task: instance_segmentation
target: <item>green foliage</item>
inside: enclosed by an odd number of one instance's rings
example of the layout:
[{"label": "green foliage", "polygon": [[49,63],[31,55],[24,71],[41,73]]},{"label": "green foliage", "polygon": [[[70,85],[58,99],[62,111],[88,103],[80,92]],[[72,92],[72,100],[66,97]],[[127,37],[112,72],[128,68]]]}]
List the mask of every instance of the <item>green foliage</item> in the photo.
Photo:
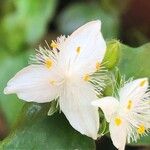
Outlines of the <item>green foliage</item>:
[{"label": "green foliage", "polygon": [[108,42],[107,45],[107,50],[105,56],[103,60],[104,65],[107,69],[111,69],[115,67],[119,60],[120,50],[120,45],[119,41],[115,40],[112,40]]},{"label": "green foliage", "polygon": [[76,4],[71,5],[64,10],[60,15],[58,21],[58,27],[60,31],[64,34],[64,33],[69,34],[75,30],[75,29],[89,21],[99,19],[102,21],[102,32],[105,38],[115,38],[118,36],[119,30],[119,22],[118,17],[117,15],[113,13],[109,13],[103,10],[104,9],[100,7],[99,4],[93,4],[78,3]]},{"label": "green foliage", "polygon": [[144,77],[148,77],[150,78],[150,47],[150,43],[149,43],[137,48],[132,48],[128,46],[122,44],[121,47],[120,59],[118,65],[119,71],[120,69],[121,74],[124,74],[127,78],[131,77],[138,78]]},{"label": "green foliage", "polygon": [[49,116],[51,116],[55,113],[59,111],[59,105],[57,100],[58,99],[54,100],[51,102],[50,103],[50,107],[47,114]]},{"label": "green foliage", "polygon": [[0,143],[0,149],[2,150],[19,149],[31,149],[42,150],[40,149],[49,150],[54,150],[58,149],[65,150],[75,150],[73,149],[83,150],[87,149],[94,150],[95,148],[95,144],[93,140],[87,137],[82,135],[73,129],[70,125],[66,119],[63,114],[56,114],[52,116],[47,116],[47,113],[49,109],[49,105],[47,104],[46,104],[27,103],[24,108],[21,117],[20,115],[20,120],[17,125],[15,130],[14,130],[10,136]]},{"label": "green foliage", "polygon": [[112,12],[117,14],[120,15],[123,13],[124,13],[125,9],[127,8],[130,1],[128,0],[124,1],[114,0],[100,0],[100,5],[107,11],[111,13]]},{"label": "green foliage", "polygon": [[45,0],[42,4],[40,0],[15,0],[13,1],[14,7],[14,11],[9,14],[8,14],[2,19],[0,27],[0,33],[2,37],[0,42],[4,49],[14,52],[22,49],[31,44],[33,44],[42,38],[42,37],[45,33],[47,24],[49,22],[53,15],[55,8],[57,0]]},{"label": "green foliage", "polygon": [[146,146],[150,146],[150,134],[149,132],[148,136],[145,136],[139,139],[137,143],[132,143],[131,145],[143,146],[148,145]]},{"label": "green foliage", "polygon": [[99,110],[100,120],[100,128],[98,133],[100,137],[107,134],[108,132],[109,134],[109,123],[107,122],[103,113],[102,110]]}]

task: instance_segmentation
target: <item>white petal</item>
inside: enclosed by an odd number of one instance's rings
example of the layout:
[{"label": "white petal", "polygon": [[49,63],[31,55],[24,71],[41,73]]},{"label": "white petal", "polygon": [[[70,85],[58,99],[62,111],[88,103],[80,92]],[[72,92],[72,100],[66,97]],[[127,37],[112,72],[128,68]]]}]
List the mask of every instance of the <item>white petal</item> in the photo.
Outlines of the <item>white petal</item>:
[{"label": "white petal", "polygon": [[138,102],[145,93],[147,91],[148,87],[148,79],[146,78],[140,78],[142,79],[138,79],[130,82],[126,84],[125,85],[123,88],[122,87],[119,93],[120,98],[121,102],[125,103],[123,102],[125,101],[132,100]]},{"label": "white petal", "polygon": [[126,127],[126,123],[123,119],[122,121],[122,124],[120,126],[116,126],[115,121],[114,123],[114,119],[112,119],[109,126],[110,134],[112,140],[115,147],[120,150],[124,150],[125,148],[127,133]]},{"label": "white petal", "polygon": [[[65,42],[64,46],[64,50],[60,52],[60,57],[61,63],[63,62],[62,66],[67,65],[65,66],[70,66],[73,67],[69,69],[71,69],[80,71],[84,73],[92,73],[96,71],[96,62],[100,62],[101,63],[104,57],[106,49],[106,44],[100,31],[101,27],[101,23],[98,19],[97,21],[92,21],[86,24],[79,28],[68,37]],[[79,48],[80,50],[79,49],[80,52],[78,54],[77,49]]]},{"label": "white petal", "polygon": [[113,97],[105,97],[103,98],[102,98],[92,102],[92,105],[96,106],[101,108],[105,115],[106,120],[109,122],[110,122],[112,116],[117,110],[117,106],[118,108],[119,104],[118,100]]},{"label": "white petal", "polygon": [[72,126],[74,128],[82,134],[84,134],[95,139],[97,138],[97,134],[99,127],[99,120],[98,109],[91,105],[91,101],[96,98],[96,96],[90,84],[86,83],[87,84],[79,82],[76,85],[75,82],[73,86],[73,84],[69,85],[71,84],[65,86],[63,92],[61,93],[60,100],[60,107],[61,109]]},{"label": "white petal", "polygon": [[22,99],[26,101],[32,101],[40,103],[48,102],[52,100],[57,97],[57,92],[56,87],[51,85],[50,82],[51,78],[52,80],[54,76],[50,70],[49,70],[45,67],[41,65],[31,65],[23,69],[19,72],[8,82],[7,86],[4,90],[5,95],[6,94],[9,94],[16,93],[20,99]]}]

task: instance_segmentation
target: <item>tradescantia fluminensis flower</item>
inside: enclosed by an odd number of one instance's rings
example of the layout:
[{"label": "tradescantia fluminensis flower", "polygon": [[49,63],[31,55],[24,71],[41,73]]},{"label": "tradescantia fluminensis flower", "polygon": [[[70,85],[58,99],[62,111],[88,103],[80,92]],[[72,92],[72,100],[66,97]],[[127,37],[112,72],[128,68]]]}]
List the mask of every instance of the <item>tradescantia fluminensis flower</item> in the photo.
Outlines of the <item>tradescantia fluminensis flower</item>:
[{"label": "tradescantia fluminensis flower", "polygon": [[124,150],[125,145],[126,141],[129,143],[132,141],[136,142],[141,136],[145,135],[149,132],[150,126],[150,93],[148,87],[148,79],[146,78],[141,78],[143,79],[138,79],[125,84],[118,92],[119,96],[118,98],[112,97],[105,97],[96,101],[93,101],[92,104],[93,105],[101,108],[105,115],[106,119],[110,124],[109,125],[110,135],[112,139],[114,145],[120,150]]},{"label": "tradescantia fluminensis flower", "polygon": [[[51,45],[52,49],[48,48],[46,49],[40,48],[37,54],[34,59],[34,63],[25,68],[19,72],[8,82],[7,86],[4,91],[5,95],[6,94],[16,93],[20,99],[27,101],[32,101],[40,103],[49,102],[59,97],[58,101],[60,106],[60,108],[67,118],[72,126],[81,133],[86,135],[95,139],[97,138],[97,134],[99,127],[99,120],[98,109],[92,106],[90,102],[97,98],[95,89],[93,85],[88,81],[92,80],[91,75],[101,68],[101,62],[104,57],[106,49],[106,44],[100,31],[101,27],[101,22],[97,20],[88,23],[78,29],[74,32],[68,37],[63,36],[59,37],[56,41],[52,41]],[[94,81],[97,83],[101,81],[103,86],[103,80],[98,79]]]}]

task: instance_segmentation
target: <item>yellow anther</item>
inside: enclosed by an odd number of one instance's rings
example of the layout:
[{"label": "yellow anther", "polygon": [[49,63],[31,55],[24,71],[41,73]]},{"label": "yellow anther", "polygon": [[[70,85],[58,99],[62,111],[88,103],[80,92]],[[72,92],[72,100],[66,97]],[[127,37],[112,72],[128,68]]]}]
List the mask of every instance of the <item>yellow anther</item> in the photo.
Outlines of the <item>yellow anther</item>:
[{"label": "yellow anther", "polygon": [[55,85],[56,81],[55,80],[51,80],[50,83],[51,85]]},{"label": "yellow anther", "polygon": [[131,109],[133,104],[132,101],[133,100],[128,100],[127,107],[128,111],[129,110]]},{"label": "yellow anther", "polygon": [[54,62],[50,59],[46,59],[45,62],[45,66],[49,69],[52,67],[53,63]]},{"label": "yellow anther", "polygon": [[56,42],[52,40],[51,44],[49,45],[53,48],[57,48],[58,46]]},{"label": "yellow anther", "polygon": [[101,66],[101,65],[98,61],[96,64],[96,70],[99,70]]},{"label": "yellow anther", "polygon": [[122,123],[122,121],[120,117],[116,117],[114,121],[115,121],[115,125],[118,126],[120,126]]},{"label": "yellow anther", "polygon": [[80,53],[81,49],[80,47],[77,47],[76,51],[78,55]]},{"label": "yellow anther", "polygon": [[83,77],[84,82],[85,81],[89,81],[90,80],[90,76],[87,74],[86,73]]},{"label": "yellow anther", "polygon": [[144,125],[140,125],[137,129],[138,134],[144,134],[145,132],[145,126]]},{"label": "yellow anther", "polygon": [[143,87],[145,85],[146,81],[147,80],[143,80],[142,82],[141,80],[140,86]]}]

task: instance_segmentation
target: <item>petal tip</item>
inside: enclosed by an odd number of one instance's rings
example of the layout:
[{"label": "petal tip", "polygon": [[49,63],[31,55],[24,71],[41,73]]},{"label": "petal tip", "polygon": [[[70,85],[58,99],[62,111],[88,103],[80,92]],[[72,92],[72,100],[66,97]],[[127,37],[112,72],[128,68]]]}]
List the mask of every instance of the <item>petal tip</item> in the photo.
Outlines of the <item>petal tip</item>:
[{"label": "petal tip", "polygon": [[101,20],[95,20],[95,24],[96,22],[100,27],[101,25]]},{"label": "petal tip", "polygon": [[7,85],[4,89],[3,93],[7,95],[8,94],[12,94],[13,92],[13,91],[12,87],[8,86]]},{"label": "petal tip", "polygon": [[3,93],[5,94],[9,94],[9,91],[7,86],[6,89],[5,87]]},{"label": "petal tip", "polygon": [[95,20],[90,22],[91,24],[92,25],[96,28],[101,28],[101,21],[99,20]]},{"label": "petal tip", "polygon": [[87,29],[91,30],[94,29],[95,31],[99,31],[101,28],[101,21],[99,20],[95,20],[88,22],[82,26],[80,26],[82,27],[78,29]]},{"label": "petal tip", "polygon": [[97,140],[97,136],[98,135],[91,137],[95,140]]}]

